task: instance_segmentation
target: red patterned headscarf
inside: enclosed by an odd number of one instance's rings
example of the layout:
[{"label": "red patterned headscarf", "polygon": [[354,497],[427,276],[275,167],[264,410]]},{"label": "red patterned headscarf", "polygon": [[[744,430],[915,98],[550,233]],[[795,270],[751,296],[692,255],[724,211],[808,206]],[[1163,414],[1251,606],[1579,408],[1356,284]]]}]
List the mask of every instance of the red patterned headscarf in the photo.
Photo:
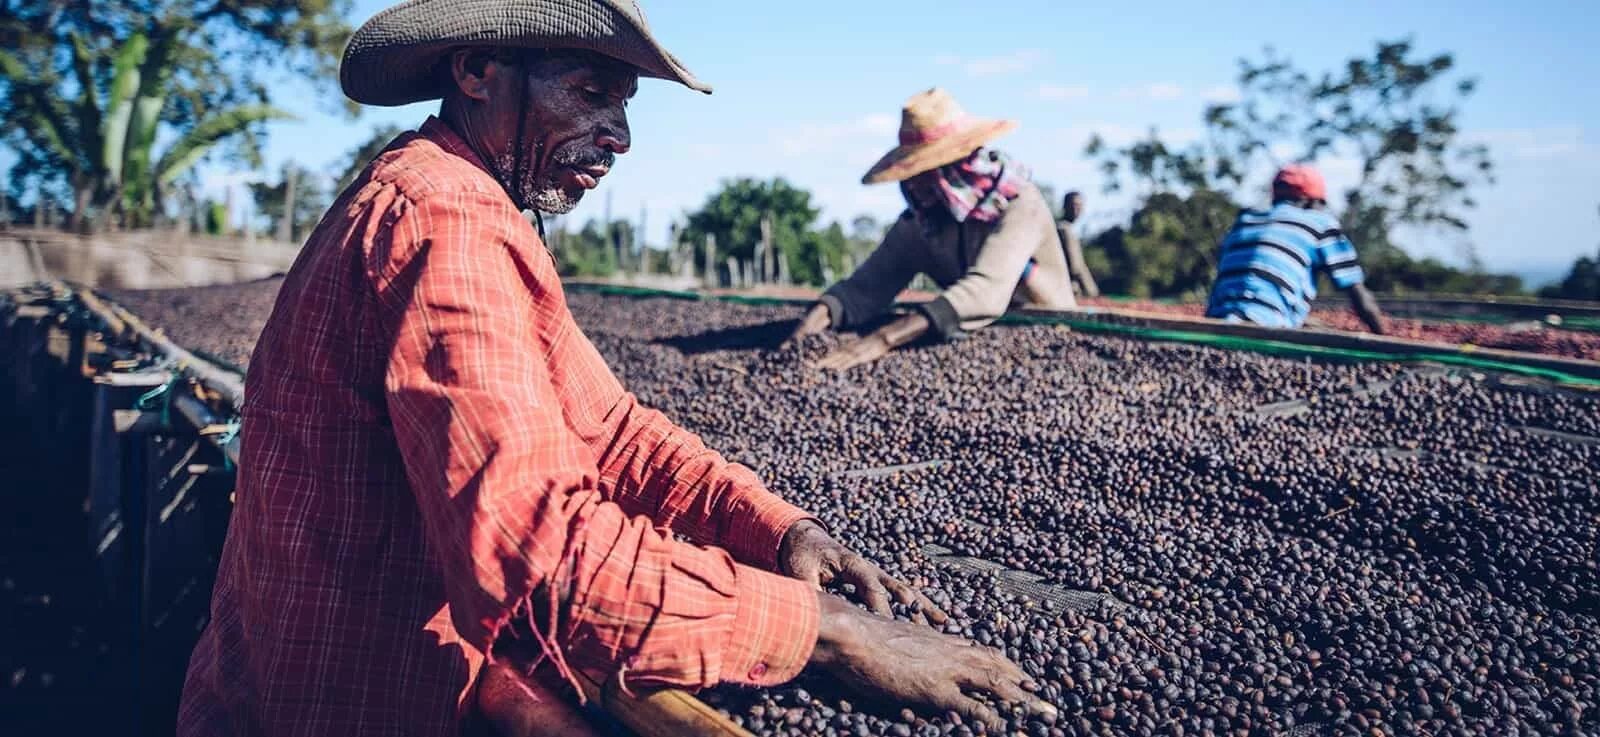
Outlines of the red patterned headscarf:
[{"label": "red patterned headscarf", "polygon": [[1022,183],[1029,180],[1028,168],[997,150],[980,147],[965,159],[912,177],[901,183],[903,196],[920,220],[930,210],[941,206],[956,223],[964,223],[969,219],[991,223],[998,221],[1011,201],[1020,194]]}]

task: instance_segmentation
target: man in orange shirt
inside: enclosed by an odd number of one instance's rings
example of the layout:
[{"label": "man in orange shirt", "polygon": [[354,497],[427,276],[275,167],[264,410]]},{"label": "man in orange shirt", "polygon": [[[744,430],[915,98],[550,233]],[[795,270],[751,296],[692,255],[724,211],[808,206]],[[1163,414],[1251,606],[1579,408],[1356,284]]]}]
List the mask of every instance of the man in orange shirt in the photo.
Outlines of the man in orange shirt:
[{"label": "man in orange shirt", "polygon": [[[395,105],[443,97],[440,115],[393,142],[333,204],[290,271],[249,366],[237,498],[206,628],[191,660],[179,721],[181,735],[455,735],[480,715],[512,733],[568,732],[578,720],[537,678],[483,700],[473,690],[488,663],[498,678],[580,668],[631,687],[781,684],[810,664],[878,697],[998,724],[996,712],[971,696],[984,693],[1046,712],[1020,670],[1000,655],[924,626],[885,618],[891,597],[942,620],[927,599],[837,543],[813,518],[767,491],[750,470],[726,460],[624,391],[571,318],[551,256],[522,211],[567,213],[632,144],[624,108],[644,75],[710,91],[656,43],[632,0],[412,0],[380,13],[354,34],[340,69],[347,95],[366,104]],[[816,589],[832,580],[851,583],[873,614]]]}]

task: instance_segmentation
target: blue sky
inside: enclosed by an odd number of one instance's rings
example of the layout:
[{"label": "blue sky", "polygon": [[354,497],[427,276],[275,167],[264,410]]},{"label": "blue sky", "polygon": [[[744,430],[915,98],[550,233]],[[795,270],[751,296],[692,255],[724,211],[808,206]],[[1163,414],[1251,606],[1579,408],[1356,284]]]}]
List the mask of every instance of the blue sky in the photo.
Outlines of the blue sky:
[{"label": "blue sky", "polygon": [[[603,214],[608,191],[615,214],[636,219],[645,210],[656,241],[669,221],[694,207],[727,176],[783,176],[813,191],[829,219],[847,220],[858,212],[891,218],[900,208],[896,188],[859,186],[860,174],[893,143],[900,105],[911,93],[936,85],[949,89],[974,115],[1015,118],[1022,127],[996,144],[1032,166],[1039,182],[1090,192],[1091,226],[1126,218],[1129,200],[1099,195],[1101,180],[1080,152],[1092,131],[1119,142],[1155,126],[1171,139],[1198,137],[1204,101],[1230,95],[1238,57],[1257,57],[1269,43],[1309,70],[1329,69],[1381,40],[1411,35],[1422,52],[1453,51],[1460,69],[1481,81],[1461,120],[1467,137],[1489,143],[1499,169],[1499,184],[1480,189],[1468,237],[1489,267],[1548,278],[1600,244],[1600,93],[1600,32],[1587,2],[1348,2],[1290,6],[1233,2],[1078,3],[1055,0],[1018,0],[1001,4],[898,0],[816,0],[782,3],[741,0],[641,0],[659,38],[717,91],[709,98],[661,81],[646,80],[630,109],[635,147],[572,217],[578,221]],[[274,168],[290,158],[322,171],[386,121],[414,127],[435,105],[368,109],[355,121],[330,112],[333,101],[302,85],[286,82],[277,99],[302,117],[271,126],[266,158]],[[1413,252],[1456,259],[1459,238],[1408,232],[1403,241]],[[389,4],[388,0],[358,0],[351,22],[356,25]],[[212,166],[207,177],[213,189],[244,176]],[[1349,167],[1335,160],[1326,167],[1334,189]]]}]

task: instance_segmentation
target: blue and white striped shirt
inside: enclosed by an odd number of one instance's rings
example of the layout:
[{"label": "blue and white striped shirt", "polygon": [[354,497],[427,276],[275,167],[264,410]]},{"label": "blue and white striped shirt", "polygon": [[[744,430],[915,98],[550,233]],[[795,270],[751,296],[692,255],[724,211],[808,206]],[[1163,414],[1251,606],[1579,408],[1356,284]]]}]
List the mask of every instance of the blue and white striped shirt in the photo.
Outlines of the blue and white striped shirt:
[{"label": "blue and white striped shirt", "polygon": [[1316,273],[1324,270],[1339,289],[1346,289],[1364,282],[1364,274],[1353,245],[1342,233],[1336,219],[1326,212],[1280,203],[1265,211],[1244,210],[1222,242],[1218,270],[1207,308],[1207,317],[1242,320],[1272,327],[1300,327],[1309,314],[1311,301],[1316,297]]}]

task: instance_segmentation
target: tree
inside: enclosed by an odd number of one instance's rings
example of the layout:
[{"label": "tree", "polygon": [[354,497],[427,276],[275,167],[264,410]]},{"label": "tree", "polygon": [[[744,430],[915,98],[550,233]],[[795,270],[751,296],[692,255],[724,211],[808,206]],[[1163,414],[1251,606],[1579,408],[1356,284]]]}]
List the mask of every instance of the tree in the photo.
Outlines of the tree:
[{"label": "tree", "polygon": [[1136,195],[1145,198],[1161,193],[1200,189],[1230,191],[1237,182],[1231,178],[1231,165],[1223,161],[1212,162],[1205,151],[1198,146],[1180,149],[1168,145],[1161,139],[1158,130],[1152,127],[1145,138],[1137,140],[1122,148],[1112,148],[1097,133],[1091,136],[1084,150],[1085,157],[1096,160],[1104,179],[1103,191],[1108,194],[1119,192],[1124,188],[1123,176],[1131,178],[1136,188]]},{"label": "tree", "polygon": [[697,211],[690,213],[683,234],[694,250],[696,263],[703,268],[716,269],[721,264],[705,264],[704,243],[708,234],[716,237],[718,259],[732,257],[746,264],[753,263],[756,248],[762,237],[761,222],[763,218],[771,217],[773,242],[787,260],[789,273],[798,277],[806,273],[808,283],[820,283],[821,265],[814,258],[834,258],[826,251],[833,243],[808,243],[805,239],[820,211],[812,205],[810,193],[793,186],[781,178],[765,181],[740,178],[724,182],[721,189],[713,193]]},{"label": "tree", "polygon": [[1245,172],[1264,171],[1288,162],[1310,162],[1329,157],[1352,157],[1359,166],[1359,179],[1345,194],[1350,207],[1364,209],[1363,228],[1351,234],[1362,241],[1398,225],[1465,231],[1464,212],[1477,206],[1469,191],[1475,183],[1493,183],[1493,165],[1486,146],[1461,142],[1457,122],[1460,107],[1474,92],[1476,80],[1456,74],[1454,57],[1446,52],[1417,58],[1410,40],[1379,42],[1371,56],[1350,58],[1341,69],[1314,77],[1268,48],[1261,63],[1240,60],[1240,102],[1208,106],[1204,117],[1216,155],[1226,163],[1227,177],[1242,183]]},{"label": "tree", "polygon": [[612,237],[608,228],[591,219],[576,233],[563,231],[551,239],[556,245],[553,251],[559,273],[563,276],[596,277],[608,277],[615,273],[617,267]]},{"label": "tree", "polygon": [[375,128],[371,136],[367,141],[352,149],[338,165],[334,188],[336,193],[341,192],[348,187],[373,159],[377,157],[389,144],[406,129],[389,123]]},{"label": "tree", "polygon": [[282,233],[282,222],[286,212],[285,204],[291,179],[293,183],[293,206],[287,209],[290,215],[288,234],[290,241],[297,242],[311,230],[321,218],[329,204],[328,192],[320,177],[310,171],[292,162],[285,167],[285,173],[276,184],[251,183],[249,187],[258,212],[267,216],[272,223],[271,233]]},{"label": "tree", "polygon": [[[1455,122],[1459,106],[1473,91],[1473,81],[1453,77],[1454,61],[1448,53],[1415,60],[1409,41],[1379,43],[1371,58],[1352,58],[1340,70],[1313,77],[1268,49],[1264,62],[1240,61],[1240,102],[1208,106],[1203,115],[1209,140],[1182,147],[1168,145],[1153,128],[1146,137],[1115,148],[1093,135],[1084,152],[1102,171],[1107,193],[1131,186],[1143,204],[1127,229],[1117,228],[1093,238],[1085,255],[1095,272],[1108,274],[1108,291],[1171,297],[1201,292],[1211,275],[1186,286],[1181,280],[1200,278],[1191,270],[1196,246],[1211,235],[1210,223],[1235,200],[1254,201],[1267,183],[1258,177],[1288,163],[1348,156],[1356,161],[1360,179],[1346,191],[1341,225],[1360,250],[1374,290],[1520,293],[1522,285],[1517,277],[1484,273],[1468,248],[1469,269],[1458,269],[1432,259],[1414,260],[1390,240],[1396,225],[1464,231],[1464,210],[1476,206],[1469,193],[1473,184],[1492,181],[1493,168],[1486,147],[1459,142]],[[1178,282],[1160,276],[1176,269]]]},{"label": "tree", "polygon": [[1128,228],[1115,227],[1099,234],[1087,244],[1085,257],[1106,292],[1145,298],[1202,298],[1216,272],[1218,247],[1240,208],[1226,194],[1199,188],[1185,197],[1168,191],[1151,195],[1134,214]]},{"label": "tree", "polygon": [[[264,75],[285,72],[331,84],[339,52],[350,31],[341,18],[349,10],[350,0],[136,0],[114,3],[91,0],[1,0],[0,116],[6,124],[0,140],[18,155],[10,183],[13,195],[33,189],[67,205],[75,225],[108,213],[131,225],[149,224],[159,213],[164,189],[222,143],[232,144],[232,154],[254,161],[260,122],[282,115],[272,106]],[[158,156],[154,144],[163,129],[174,143]]]},{"label": "tree", "polygon": [[1564,299],[1600,301],[1600,254],[1593,258],[1582,256],[1575,261],[1568,274],[1562,281],[1541,289],[1539,293],[1541,297]]}]

